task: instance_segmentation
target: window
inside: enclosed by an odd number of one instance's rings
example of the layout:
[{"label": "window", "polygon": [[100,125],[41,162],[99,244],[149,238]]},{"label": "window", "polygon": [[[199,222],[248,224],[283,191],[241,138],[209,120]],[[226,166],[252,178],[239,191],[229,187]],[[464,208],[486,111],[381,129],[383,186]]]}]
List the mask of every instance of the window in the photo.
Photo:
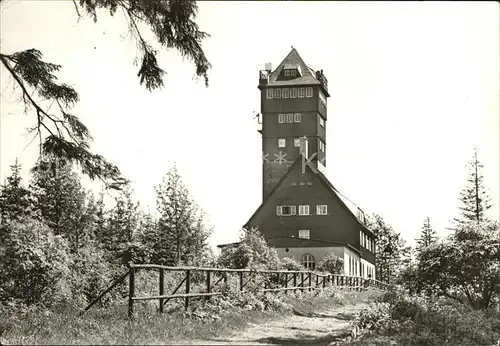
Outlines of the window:
[{"label": "window", "polygon": [[286,69],[285,68],[284,75],[286,76],[290,76],[290,70]]},{"label": "window", "polygon": [[294,147],[300,147],[300,138],[296,138],[295,140],[294,138]]},{"label": "window", "polygon": [[278,116],[278,122],[281,123],[285,123],[285,115],[284,113],[280,113]]},{"label": "window", "polygon": [[297,88],[291,88],[290,91],[290,98],[297,98]]},{"label": "window", "polygon": [[364,235],[364,247],[367,248],[368,248],[368,237],[365,233]]},{"label": "window", "polygon": [[316,210],[317,215],[327,215],[327,205],[317,205],[317,212]]},{"label": "window", "polygon": [[309,98],[313,97],[313,88],[311,87],[307,87],[306,90],[306,97]]},{"label": "window", "polygon": [[299,238],[304,239],[310,239],[310,230],[301,230],[297,231],[299,232]]},{"label": "window", "polygon": [[309,205],[299,205],[299,215],[309,215]]},{"label": "window", "polygon": [[321,140],[319,140],[319,150],[322,152],[326,151],[325,150],[325,143]]},{"label": "window", "polygon": [[292,113],[287,113],[286,118],[286,122],[289,123],[293,123],[294,118],[294,114]]},{"label": "window", "polygon": [[294,113],[294,122],[296,123],[300,123],[301,121],[301,113]]},{"label": "window", "polygon": [[282,91],[282,98],[289,98],[289,89],[287,88],[283,88]]},{"label": "window", "polygon": [[286,139],[281,138],[279,139],[278,140],[278,146],[279,148],[283,148],[286,147]]},{"label": "window", "polygon": [[297,89],[298,91],[298,98],[304,98],[304,95],[305,91],[304,87],[299,88]]},{"label": "window", "polygon": [[325,120],[322,118],[324,117],[318,116],[319,118],[319,122],[320,126],[325,127]]},{"label": "window", "polygon": [[273,89],[267,89],[267,99],[273,99]]},{"label": "window", "polygon": [[326,99],[324,95],[323,96],[322,92],[319,92],[319,98],[321,103],[325,106],[326,106]]},{"label": "window", "polygon": [[360,245],[363,246],[364,246],[364,241],[363,243],[364,239],[363,234],[361,230],[360,229],[359,235],[360,233]]},{"label": "window", "polygon": [[303,254],[301,258],[301,263],[306,269],[310,270],[314,270],[315,268],[315,264],[314,257],[310,254]]},{"label": "window", "polygon": [[277,206],[277,215],[280,216],[287,216],[296,215],[296,206]]},{"label": "window", "polygon": [[274,98],[276,99],[280,99],[281,97],[281,90],[280,88],[276,88],[275,90],[274,88]]},{"label": "window", "polygon": [[291,70],[290,74],[291,74],[292,77],[296,77],[297,75],[297,70]]}]

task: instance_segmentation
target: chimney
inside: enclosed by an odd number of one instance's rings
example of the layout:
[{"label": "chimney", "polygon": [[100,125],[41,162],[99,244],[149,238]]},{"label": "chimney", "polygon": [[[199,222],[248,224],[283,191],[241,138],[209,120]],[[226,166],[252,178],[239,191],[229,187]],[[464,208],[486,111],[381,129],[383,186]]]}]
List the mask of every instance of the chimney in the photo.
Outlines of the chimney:
[{"label": "chimney", "polygon": [[269,71],[270,73],[272,70],[272,64],[271,62],[267,62],[266,64],[265,62],[265,70]]},{"label": "chimney", "polygon": [[300,137],[300,154],[306,158],[307,160],[308,158],[308,140],[306,136],[302,136],[304,137]]}]

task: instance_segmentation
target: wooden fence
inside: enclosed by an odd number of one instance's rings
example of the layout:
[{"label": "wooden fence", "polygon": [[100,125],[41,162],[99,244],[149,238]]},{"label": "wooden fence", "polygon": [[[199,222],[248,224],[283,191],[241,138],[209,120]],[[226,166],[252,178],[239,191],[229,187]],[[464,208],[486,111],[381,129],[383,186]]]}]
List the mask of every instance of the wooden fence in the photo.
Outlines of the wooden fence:
[{"label": "wooden fence", "polygon": [[[322,289],[331,286],[352,290],[364,290],[370,287],[385,289],[390,286],[380,281],[361,277],[331,274],[323,274],[311,271],[263,270],[215,268],[187,267],[175,267],[151,264],[137,264],[129,263],[129,270],[125,273],[83,310],[82,314],[89,310],[92,306],[101,300],[103,296],[109,292],[128,277],[129,281],[128,304],[128,314],[130,318],[134,314],[134,301],[153,300],[158,300],[159,313],[163,313],[165,304],[171,299],[184,299],[184,306],[187,311],[190,299],[194,298],[218,296],[223,293],[215,289],[221,282],[228,283],[229,278],[236,276],[238,290],[242,291],[255,274],[259,274],[265,276],[264,285],[259,291],[269,292]],[[136,296],[135,290],[136,286],[136,274],[138,270],[155,270],[159,271],[158,290],[158,295],[144,296]],[[184,276],[172,293],[165,294],[165,272],[184,272]],[[192,284],[192,275],[196,272],[204,272],[205,292],[191,292]],[[184,286],[183,293],[177,293]]]}]

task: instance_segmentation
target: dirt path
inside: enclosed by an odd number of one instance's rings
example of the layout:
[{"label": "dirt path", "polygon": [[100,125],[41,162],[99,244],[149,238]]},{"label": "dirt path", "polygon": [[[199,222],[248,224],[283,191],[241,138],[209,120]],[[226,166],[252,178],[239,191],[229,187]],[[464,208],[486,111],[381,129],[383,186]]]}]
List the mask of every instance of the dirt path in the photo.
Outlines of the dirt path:
[{"label": "dirt path", "polygon": [[349,329],[350,322],[354,317],[355,313],[363,308],[366,304],[360,303],[356,305],[331,306],[321,311],[306,316],[297,311],[294,315],[270,321],[263,324],[250,324],[248,328],[242,331],[218,338],[207,340],[195,340],[189,341],[189,345],[267,345],[271,344],[302,345],[327,345],[332,342],[340,339],[351,331]]}]

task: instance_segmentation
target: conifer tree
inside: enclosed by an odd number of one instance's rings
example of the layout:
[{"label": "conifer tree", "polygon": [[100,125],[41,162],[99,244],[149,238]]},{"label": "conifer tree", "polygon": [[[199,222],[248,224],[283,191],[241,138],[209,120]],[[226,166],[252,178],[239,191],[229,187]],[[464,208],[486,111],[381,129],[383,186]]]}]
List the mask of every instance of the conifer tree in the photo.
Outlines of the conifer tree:
[{"label": "conifer tree", "polygon": [[25,188],[22,183],[21,174],[21,165],[16,158],[14,164],[10,166],[11,170],[11,175],[6,178],[6,183],[0,187],[0,224],[10,220],[17,219],[22,216],[26,216],[34,213],[34,209],[32,197],[29,189]]},{"label": "conifer tree", "polygon": [[433,244],[437,241],[437,235],[436,231],[432,228],[429,217],[427,217],[424,221],[423,227],[422,227],[421,231],[420,238],[417,239],[417,251],[421,251],[422,249],[427,247]]},{"label": "conifer tree", "polygon": [[461,211],[459,217],[454,219],[457,226],[463,225],[472,222],[480,223],[487,220],[486,212],[491,208],[490,200],[483,182],[484,178],[482,172],[483,165],[481,163],[478,158],[478,152],[476,148],[474,148],[474,154],[472,159],[467,166],[469,173],[466,185],[461,192],[459,197],[461,202],[460,211]]},{"label": "conifer tree", "polygon": [[91,237],[93,232],[89,230],[88,224],[89,220],[87,210],[87,195],[81,184],[79,175],[73,171],[71,163],[59,160],[53,157],[38,160],[32,171],[32,181],[30,185],[36,201],[36,206],[48,226],[53,230],[55,235],[60,235],[67,239],[70,245],[71,250],[75,252]]},{"label": "conifer tree", "polygon": [[158,220],[156,226],[152,229],[146,230],[145,238],[148,245],[151,249],[151,261],[158,263],[167,263],[173,265],[177,265],[184,263],[192,262],[196,256],[200,256],[207,246],[206,241],[210,231],[208,231],[201,221],[203,217],[201,211],[192,199],[188,190],[183,182],[179,173],[175,165],[173,165],[164,178],[161,184],[156,187]]}]

